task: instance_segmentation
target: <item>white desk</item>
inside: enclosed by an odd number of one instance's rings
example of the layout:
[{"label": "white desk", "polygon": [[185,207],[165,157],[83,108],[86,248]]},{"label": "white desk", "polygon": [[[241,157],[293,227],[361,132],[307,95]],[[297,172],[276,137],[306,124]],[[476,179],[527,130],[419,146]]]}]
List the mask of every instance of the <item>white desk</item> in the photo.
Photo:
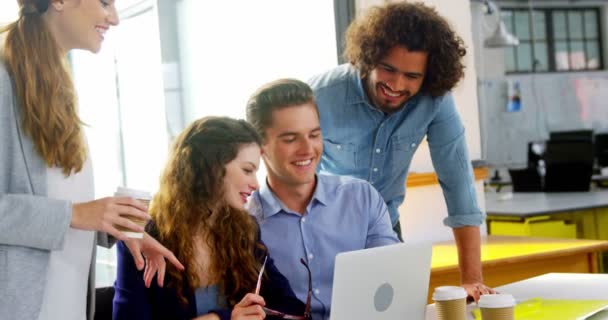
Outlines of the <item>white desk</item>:
[{"label": "white desk", "polygon": [[499,197],[505,195],[502,193],[485,193],[485,200],[486,212],[490,215],[498,216],[502,215],[509,216],[527,217],[567,211],[573,211],[608,207],[608,190],[597,190],[599,191],[579,192],[549,193],[540,192],[524,193],[514,193],[512,198],[505,200],[500,200]]},{"label": "white desk", "polygon": [[[602,300],[603,299],[608,300],[608,274],[590,274],[568,273],[550,273],[544,275],[516,282],[495,288],[499,292],[512,294],[517,301],[525,300],[533,298],[560,299]],[[426,320],[432,320],[436,319],[434,304],[427,305]],[[467,306],[468,314],[468,319],[474,319],[471,312],[476,306],[474,303]]]},{"label": "white desk", "polygon": [[[608,240],[608,190],[598,190],[585,192],[549,193],[513,193],[511,198],[503,200],[498,199],[502,194],[489,193],[485,194],[487,216],[486,220],[489,234],[546,237],[573,237],[572,233],[574,227],[575,237],[585,239],[597,239]],[[555,225],[555,222],[545,222],[545,228],[539,227],[547,220],[562,221],[563,226]],[[535,227],[529,227],[528,222]]]}]

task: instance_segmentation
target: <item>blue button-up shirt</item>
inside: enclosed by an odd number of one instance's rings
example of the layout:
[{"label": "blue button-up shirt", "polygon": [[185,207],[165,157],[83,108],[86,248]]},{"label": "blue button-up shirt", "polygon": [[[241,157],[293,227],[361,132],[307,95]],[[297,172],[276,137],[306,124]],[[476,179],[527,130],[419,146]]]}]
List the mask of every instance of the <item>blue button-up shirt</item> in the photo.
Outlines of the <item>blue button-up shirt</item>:
[{"label": "blue button-up shirt", "polygon": [[248,204],[248,209],[258,220],[261,230],[262,238],[275,262],[276,266],[285,276],[299,299],[305,302],[308,292],[308,276],[305,267],[298,261],[303,257],[310,267],[312,275],[312,309],[313,319],[328,319],[330,310],[335,258],[338,253],[398,243],[398,238],[392,229],[386,205],[377,191],[366,181],[345,177],[317,175],[317,184],[312,198],[303,214],[289,210],[275,195],[266,184],[262,185],[259,191],[254,192]]},{"label": "blue button-up shirt", "polygon": [[324,150],[318,172],[350,176],[367,180],[379,191],[386,202],[393,226],[399,221],[398,207],[402,204],[405,196],[405,182],[412,158],[419,144],[426,134],[430,149],[433,165],[438,176],[448,208],[448,217],[443,221],[447,226],[456,227],[471,225],[480,225],[483,221],[483,215],[478,206],[473,176],[465,139],[464,128],[450,93],[436,98],[423,94],[418,94],[407,101],[404,106],[394,113],[386,114],[374,107],[370,102],[365,93],[359,71],[350,64],[345,64],[311,79],[310,84],[314,91],[320,115],[320,120],[324,142]]}]

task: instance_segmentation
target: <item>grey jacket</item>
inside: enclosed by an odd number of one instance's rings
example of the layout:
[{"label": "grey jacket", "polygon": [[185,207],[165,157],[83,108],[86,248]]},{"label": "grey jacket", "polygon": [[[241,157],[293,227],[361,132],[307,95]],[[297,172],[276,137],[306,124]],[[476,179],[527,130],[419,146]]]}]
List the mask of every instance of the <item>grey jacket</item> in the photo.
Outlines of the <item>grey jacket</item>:
[{"label": "grey jacket", "polygon": [[[37,319],[41,308],[51,250],[58,250],[63,247],[64,238],[70,224],[72,212],[71,203],[47,198],[46,165],[34,148],[33,142],[22,132],[20,111],[14,93],[14,87],[3,62],[0,60],[0,319]],[[89,281],[88,303],[87,307],[88,319],[93,319],[94,306],[95,248],[93,249]],[[110,246],[110,242],[106,234],[97,233],[98,245]]]}]

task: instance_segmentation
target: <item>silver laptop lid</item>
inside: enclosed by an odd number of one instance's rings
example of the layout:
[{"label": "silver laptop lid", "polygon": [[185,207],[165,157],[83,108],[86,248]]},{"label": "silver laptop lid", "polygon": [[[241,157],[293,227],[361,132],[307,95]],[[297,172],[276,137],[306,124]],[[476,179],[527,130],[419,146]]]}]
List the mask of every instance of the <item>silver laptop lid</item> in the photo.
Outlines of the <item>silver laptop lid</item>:
[{"label": "silver laptop lid", "polygon": [[425,319],[425,314],[431,266],[432,244],[428,243],[406,243],[342,253],[336,256],[330,320],[360,319],[394,320],[401,319]]}]

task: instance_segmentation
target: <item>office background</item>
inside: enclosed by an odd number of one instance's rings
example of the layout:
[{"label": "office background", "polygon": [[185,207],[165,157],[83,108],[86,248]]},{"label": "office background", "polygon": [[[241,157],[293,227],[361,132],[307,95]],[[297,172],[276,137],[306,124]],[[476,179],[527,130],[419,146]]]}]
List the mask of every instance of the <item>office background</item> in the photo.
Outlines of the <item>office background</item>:
[{"label": "office background", "polygon": [[[245,100],[261,84],[279,77],[293,77],[305,80],[312,75],[338,64],[339,40],[349,17],[372,5],[387,2],[382,0],[332,1],[322,0],[302,1],[292,0],[242,1],[238,2],[187,0],[117,0],[122,24],[110,32],[99,55],[95,56],[85,52],[74,52],[71,56],[82,117],[85,123],[94,164],[97,196],[110,195],[118,184],[155,191],[170,141],[187,123],[202,116],[213,114],[243,117]],[[494,1],[494,11],[489,14],[487,2],[474,0],[425,0],[450,21],[467,45],[466,77],[454,91],[458,109],[464,122],[471,160],[483,160],[491,167],[521,166],[526,163],[527,141],[547,139],[549,131],[586,128],[608,131],[608,74],[604,71],[607,11],[606,1],[537,0],[533,1]],[[447,212],[439,184],[408,188],[407,201],[400,209],[404,233],[408,239],[448,240],[452,237],[451,230],[441,223]],[[494,31],[499,21],[510,22],[507,26],[523,44],[514,48],[485,48],[483,42]],[[111,285],[114,269],[113,251],[99,250],[99,285]],[[418,150],[411,168],[416,174],[433,172],[427,145],[423,143]],[[546,30],[561,14],[566,18],[567,32],[565,48]],[[0,3],[0,23],[10,21],[16,17],[16,1],[8,0]],[[515,83],[520,84],[521,110],[508,113],[506,106]],[[480,206],[485,209],[483,180],[477,180],[476,187]],[[529,19],[529,12],[533,12],[534,36],[529,29],[515,29]],[[584,35],[579,39],[576,35],[577,29]]]}]

